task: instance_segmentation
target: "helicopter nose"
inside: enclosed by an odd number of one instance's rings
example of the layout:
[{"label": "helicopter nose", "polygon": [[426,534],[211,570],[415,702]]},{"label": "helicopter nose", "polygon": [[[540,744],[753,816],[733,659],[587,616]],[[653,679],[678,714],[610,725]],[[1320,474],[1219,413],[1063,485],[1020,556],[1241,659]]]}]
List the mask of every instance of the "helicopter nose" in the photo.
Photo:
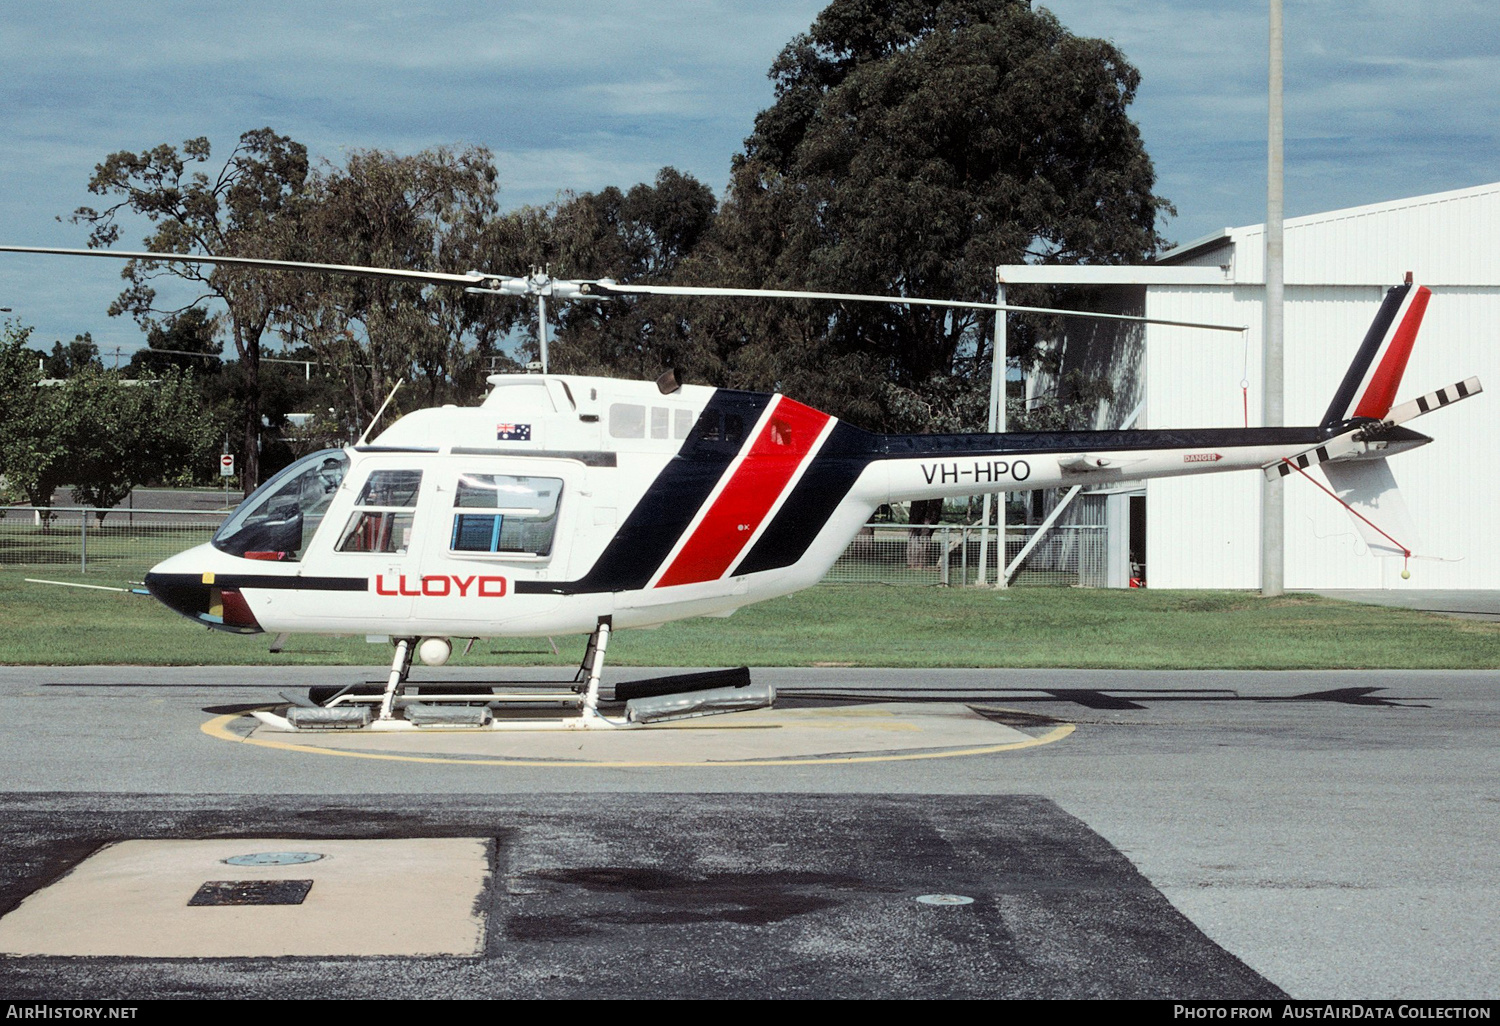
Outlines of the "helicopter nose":
[{"label": "helicopter nose", "polygon": [[260,633],[262,629],[239,590],[216,583],[213,574],[197,574],[162,571],[162,563],[145,575],[145,586],[152,596],[177,613],[217,630],[243,634]]}]

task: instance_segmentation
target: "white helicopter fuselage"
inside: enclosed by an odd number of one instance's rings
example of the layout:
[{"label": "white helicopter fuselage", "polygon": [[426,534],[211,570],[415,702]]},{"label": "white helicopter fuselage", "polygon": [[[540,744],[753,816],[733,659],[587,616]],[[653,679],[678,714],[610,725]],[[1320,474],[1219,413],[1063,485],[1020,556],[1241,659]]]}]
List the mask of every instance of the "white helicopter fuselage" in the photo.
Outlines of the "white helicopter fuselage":
[{"label": "white helicopter fuselage", "polygon": [[989,435],[875,435],[781,396],[685,385],[664,396],[652,382],[554,375],[496,375],[483,405],[420,410],[400,419],[371,443],[304,458],[250,496],[210,544],[194,548],[156,566],[146,580],[153,593],[178,611],[223,630],[451,637],[540,636],[589,631],[606,618],[617,628],[651,626],[686,617],[729,614],[740,607],[818,583],[880,504],[1260,467],[1305,450],[1321,438],[1317,428]]},{"label": "white helicopter fuselage", "polygon": [[[281,472],[246,499],[208,544],[170,558],[146,575],[149,592],[179,613],[225,631],[389,634],[403,660],[412,640],[588,632],[604,646],[613,627],[650,626],[685,617],[729,614],[741,606],[796,591],[819,581],[876,508],[887,503],[1257,468],[1274,477],[1320,465],[1372,554],[1411,557],[1409,524],[1384,457],[1431,441],[1401,423],[1481,391],[1472,378],[1392,408],[1431,292],[1407,280],[1388,291],[1320,423],[1308,427],[949,435],[881,435],[860,430],[780,395],[552,374],[492,376],[492,390],[479,407],[422,410],[404,417],[370,444],[313,454]],[[330,273],[537,299],[541,366],[547,368],[546,299],[592,302],[631,296],[735,296],[1076,315],[1239,332],[1243,327],[922,297],[558,280],[538,271],[527,277],[324,264],[221,255],[1,246],[0,251]]]}]

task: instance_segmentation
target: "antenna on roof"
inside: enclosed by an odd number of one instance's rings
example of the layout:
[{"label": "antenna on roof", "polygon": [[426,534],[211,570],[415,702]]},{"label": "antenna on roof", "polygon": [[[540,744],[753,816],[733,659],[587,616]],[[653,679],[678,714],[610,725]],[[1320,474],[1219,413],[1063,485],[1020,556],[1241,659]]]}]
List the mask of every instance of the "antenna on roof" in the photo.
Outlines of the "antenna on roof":
[{"label": "antenna on roof", "polygon": [[404,378],[398,380],[386,399],[376,413],[355,446],[363,446],[369,434],[393,398],[396,392],[404,382]]}]

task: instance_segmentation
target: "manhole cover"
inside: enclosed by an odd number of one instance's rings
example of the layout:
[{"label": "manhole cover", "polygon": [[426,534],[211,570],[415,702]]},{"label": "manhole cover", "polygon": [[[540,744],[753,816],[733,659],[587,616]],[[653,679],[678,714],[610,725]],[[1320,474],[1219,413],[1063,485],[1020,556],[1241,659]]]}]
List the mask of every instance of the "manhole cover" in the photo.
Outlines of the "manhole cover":
[{"label": "manhole cover", "polygon": [[295,865],[309,863],[322,859],[324,855],[308,852],[268,852],[234,856],[222,860],[225,864],[250,867]]},{"label": "manhole cover", "polygon": [[923,904],[944,906],[965,905],[973,903],[974,899],[965,895],[936,893],[917,896],[914,900]]},{"label": "manhole cover", "polygon": [[210,881],[204,883],[188,902],[189,906],[296,905],[301,904],[308,894],[313,883],[311,879],[293,880]]}]

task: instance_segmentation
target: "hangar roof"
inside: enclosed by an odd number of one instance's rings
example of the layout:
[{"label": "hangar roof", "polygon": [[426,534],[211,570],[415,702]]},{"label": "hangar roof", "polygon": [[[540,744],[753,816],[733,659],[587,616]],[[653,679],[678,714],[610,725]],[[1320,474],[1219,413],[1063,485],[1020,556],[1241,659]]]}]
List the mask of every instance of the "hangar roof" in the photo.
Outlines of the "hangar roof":
[{"label": "hangar roof", "polygon": [[[1285,280],[1288,285],[1357,285],[1386,284],[1400,280],[1409,269],[1420,283],[1432,286],[1500,286],[1500,182],[1479,186],[1291,218],[1284,222],[1286,255]],[[996,274],[1007,283],[1182,285],[1262,284],[1264,272],[1264,224],[1227,228],[1168,250],[1153,264],[1110,267],[1076,266],[1001,265]]]}]

